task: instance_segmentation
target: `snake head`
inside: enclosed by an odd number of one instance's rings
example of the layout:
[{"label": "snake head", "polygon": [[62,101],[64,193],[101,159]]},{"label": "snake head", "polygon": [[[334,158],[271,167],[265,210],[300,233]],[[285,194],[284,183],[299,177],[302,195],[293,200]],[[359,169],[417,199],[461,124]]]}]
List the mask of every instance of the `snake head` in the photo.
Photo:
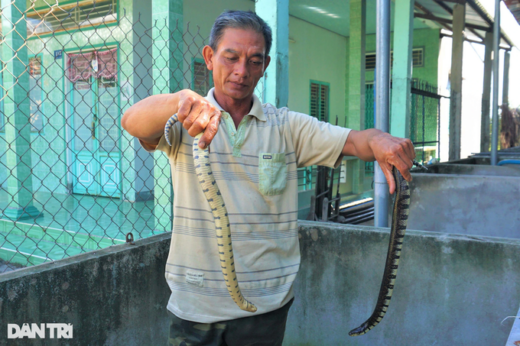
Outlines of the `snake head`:
[{"label": "snake head", "polygon": [[349,332],[349,336],[357,336],[365,334],[369,330],[368,327],[368,321],[367,321],[358,327],[354,329]]},{"label": "snake head", "polygon": [[420,163],[414,160],[413,159],[413,164],[416,166],[425,170],[427,170],[429,169]]}]

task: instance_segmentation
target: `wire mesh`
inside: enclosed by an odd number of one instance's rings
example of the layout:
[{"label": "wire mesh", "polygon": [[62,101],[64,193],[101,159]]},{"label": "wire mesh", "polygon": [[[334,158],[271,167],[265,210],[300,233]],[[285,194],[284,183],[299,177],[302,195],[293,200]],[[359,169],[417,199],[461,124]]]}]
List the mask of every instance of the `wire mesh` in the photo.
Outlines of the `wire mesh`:
[{"label": "wire mesh", "polygon": [[414,145],[417,159],[421,163],[431,163],[435,160],[439,160],[440,156],[440,100],[441,96],[437,94],[437,87],[424,82],[415,81],[412,83],[411,104],[411,113],[410,138]]},{"label": "wire mesh", "polygon": [[[98,0],[87,6],[78,2],[36,8],[33,2],[26,6],[26,0],[14,0],[2,9],[0,47],[0,211],[0,273],[17,268],[57,260],[88,251],[124,243],[126,234],[131,232],[136,239],[171,231],[173,214],[170,165],[166,156],[160,153],[150,155],[142,149],[136,139],[120,129],[121,115],[134,103],[152,94],[174,92],[187,87],[205,95],[212,85],[211,75],[203,62],[201,52],[208,39],[199,27],[181,21],[154,20],[150,23],[117,7],[117,0]],[[264,79],[260,81],[255,92],[263,100]],[[302,184],[309,186],[309,176],[302,172]]]},{"label": "wire mesh", "polygon": [[[437,88],[426,82],[417,80],[413,80],[411,86],[410,109],[410,138],[415,148],[417,158],[420,163],[431,162],[440,159],[440,101],[441,97],[437,92]],[[365,92],[365,129],[374,128],[375,97],[373,84],[367,84]],[[365,162],[365,172],[368,174],[373,174],[374,170],[373,162]]]}]

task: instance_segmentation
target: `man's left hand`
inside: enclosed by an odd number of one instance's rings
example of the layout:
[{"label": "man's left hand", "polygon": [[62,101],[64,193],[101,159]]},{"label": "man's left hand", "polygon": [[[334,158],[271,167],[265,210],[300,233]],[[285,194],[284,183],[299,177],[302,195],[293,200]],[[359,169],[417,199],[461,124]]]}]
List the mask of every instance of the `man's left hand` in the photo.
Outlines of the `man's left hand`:
[{"label": "man's left hand", "polygon": [[395,183],[392,172],[393,166],[396,167],[407,181],[413,180],[408,169],[412,168],[415,157],[415,151],[412,143],[409,139],[405,139],[392,136],[390,134],[374,129],[367,129],[369,130],[359,131],[351,130],[346,142],[342,151],[342,155],[353,155],[365,161],[372,161],[377,160],[388,182],[390,195],[395,192]]},{"label": "man's left hand", "polygon": [[369,145],[373,152],[375,159],[379,164],[388,182],[390,194],[393,194],[395,190],[395,182],[392,171],[394,165],[398,169],[407,181],[411,181],[412,177],[409,171],[413,166],[413,161],[416,156],[414,148],[410,139],[394,137],[387,133],[382,132],[370,138]]}]

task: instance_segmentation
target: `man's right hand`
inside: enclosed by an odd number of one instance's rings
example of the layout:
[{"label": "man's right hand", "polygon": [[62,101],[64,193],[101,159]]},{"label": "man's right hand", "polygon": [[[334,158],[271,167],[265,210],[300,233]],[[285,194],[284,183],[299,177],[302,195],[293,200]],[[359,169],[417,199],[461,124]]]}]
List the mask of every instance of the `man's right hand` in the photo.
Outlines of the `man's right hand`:
[{"label": "man's right hand", "polygon": [[217,132],[221,116],[220,110],[200,95],[190,90],[183,90],[179,92],[179,99],[177,115],[179,120],[188,132],[190,136],[194,137],[203,131],[204,133],[199,142],[199,147],[203,149],[210,144]]},{"label": "man's right hand", "polygon": [[200,148],[208,146],[213,139],[218,129],[221,113],[218,109],[203,97],[190,90],[186,89],[172,94],[162,94],[150,96],[132,105],[124,114],[121,121],[122,127],[131,135],[138,138],[151,148],[155,148],[164,132],[164,128],[167,121],[173,114],[177,113],[179,120],[191,136],[195,136],[204,130],[205,132],[199,143]]}]

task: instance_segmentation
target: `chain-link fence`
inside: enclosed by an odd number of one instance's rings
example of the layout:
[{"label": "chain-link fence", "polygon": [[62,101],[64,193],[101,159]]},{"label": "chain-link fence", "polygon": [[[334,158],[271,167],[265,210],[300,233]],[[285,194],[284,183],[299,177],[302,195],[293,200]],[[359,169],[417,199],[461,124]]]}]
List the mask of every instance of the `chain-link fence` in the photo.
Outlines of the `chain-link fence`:
[{"label": "chain-link fence", "polygon": [[[82,1],[36,7],[34,2],[14,0],[9,4],[2,0],[0,51],[0,273],[15,267],[34,265],[125,242],[130,232],[135,240],[172,230],[172,190],[170,167],[166,156],[161,153],[147,154],[135,139],[120,128],[121,115],[133,104],[146,96],[189,88],[205,95],[212,86],[213,81],[200,54],[209,34],[188,23],[163,19],[147,21],[118,7],[118,0]],[[255,91],[263,99],[263,79]],[[308,184],[308,177],[302,172],[302,184]]]}]

